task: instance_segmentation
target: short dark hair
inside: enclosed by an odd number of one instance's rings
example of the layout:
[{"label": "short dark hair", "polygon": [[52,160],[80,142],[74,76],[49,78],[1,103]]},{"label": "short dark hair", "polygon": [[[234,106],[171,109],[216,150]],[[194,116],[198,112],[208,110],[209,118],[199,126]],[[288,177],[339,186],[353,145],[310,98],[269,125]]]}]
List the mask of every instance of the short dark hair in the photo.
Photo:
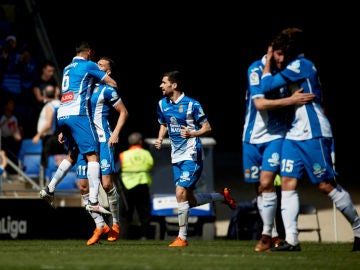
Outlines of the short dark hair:
[{"label": "short dark hair", "polygon": [[142,143],[143,139],[143,137],[141,133],[139,132],[134,132],[129,135],[128,140],[129,145],[137,145]]},{"label": "short dark hair", "polygon": [[184,83],[184,78],[183,74],[179,71],[178,70],[174,70],[174,71],[165,72],[163,76],[168,78],[171,83],[177,83],[178,87],[178,91],[179,90],[183,91]]},{"label": "short dark hair", "polygon": [[92,47],[88,41],[83,41],[79,42],[76,46],[76,53],[78,53],[90,50],[92,49]]},{"label": "short dark hair", "polygon": [[[44,95],[48,98],[55,98],[56,91],[55,86],[51,84],[47,84],[44,88]],[[48,88],[50,85],[51,89]]]},{"label": "short dark hair", "polygon": [[42,61],[41,64],[41,69],[46,68],[44,67],[50,66],[56,68],[56,65],[55,64],[52,60],[46,59]]}]

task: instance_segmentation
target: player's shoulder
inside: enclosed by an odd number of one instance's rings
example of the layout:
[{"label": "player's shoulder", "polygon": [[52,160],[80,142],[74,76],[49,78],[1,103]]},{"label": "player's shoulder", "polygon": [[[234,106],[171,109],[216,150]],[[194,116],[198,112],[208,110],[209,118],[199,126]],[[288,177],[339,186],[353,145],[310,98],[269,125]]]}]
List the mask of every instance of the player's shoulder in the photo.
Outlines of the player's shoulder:
[{"label": "player's shoulder", "polygon": [[158,107],[163,108],[170,105],[168,104],[170,103],[168,98],[166,97],[161,98],[158,102]]},{"label": "player's shoulder", "polygon": [[310,66],[314,65],[314,62],[308,58],[305,57],[304,54],[300,54],[298,57],[291,62],[290,63],[290,64],[297,63],[303,65],[310,65]]},{"label": "player's shoulder", "polygon": [[54,100],[49,101],[51,102],[47,102],[52,106],[56,107],[60,105],[61,103],[62,102],[58,99],[54,99]]},{"label": "player's shoulder", "polygon": [[300,57],[299,60],[301,64],[302,65],[308,67],[309,69],[313,69],[311,68],[315,67],[315,63],[311,60],[307,58],[303,57]]},{"label": "player's shoulder", "polygon": [[300,73],[302,70],[303,72],[305,71],[313,68],[314,67],[314,63],[309,59],[305,58],[302,54],[295,59],[289,63],[284,71],[287,70],[288,70],[292,71],[296,73]]},{"label": "player's shoulder", "polygon": [[201,106],[201,104],[197,98],[196,100],[196,98],[185,95],[184,95],[178,103],[179,105],[183,105],[186,106],[190,104],[192,104],[192,106]]},{"label": "player's shoulder", "polygon": [[189,103],[190,102],[196,103],[200,103],[198,99],[196,98],[185,95],[184,95],[181,101]]},{"label": "player's shoulder", "polygon": [[90,60],[85,60],[82,62],[80,62],[88,67],[95,68],[99,70],[101,70],[95,62]]}]

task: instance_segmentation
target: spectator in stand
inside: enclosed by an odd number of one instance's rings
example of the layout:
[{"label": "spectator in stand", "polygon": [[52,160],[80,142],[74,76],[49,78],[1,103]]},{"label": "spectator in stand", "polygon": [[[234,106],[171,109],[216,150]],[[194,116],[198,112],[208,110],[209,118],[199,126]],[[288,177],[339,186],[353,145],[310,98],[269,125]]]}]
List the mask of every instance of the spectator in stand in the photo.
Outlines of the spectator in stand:
[{"label": "spectator in stand", "polygon": [[[6,153],[10,160],[18,166],[18,154],[20,149],[21,143],[23,136],[22,128],[18,124],[18,117],[14,114],[15,108],[15,100],[11,97],[7,97],[3,109],[3,114],[0,119],[1,137],[1,142],[2,148]],[[5,168],[9,174],[16,174],[16,172],[12,167]]]},{"label": "spectator in stand", "polygon": [[[7,159],[6,154],[4,150],[0,150],[0,179],[1,181],[1,177],[4,175],[5,169],[7,165]],[[0,185],[1,187],[1,182]]]},{"label": "spectator in stand", "polygon": [[48,166],[48,159],[50,155],[59,154],[66,154],[67,152],[63,144],[59,143],[57,134],[56,133],[57,125],[57,121],[56,117],[57,111],[60,105],[60,100],[56,96],[56,88],[50,84],[45,87],[44,91],[44,95],[47,101],[45,105],[41,111],[37,124],[37,131],[36,135],[32,139],[33,144],[37,144],[41,138],[42,143],[42,147],[41,166],[44,171]]},{"label": "spectator in stand", "polygon": [[24,138],[29,138],[35,133],[29,133],[33,124],[31,116],[33,109],[33,105],[29,101],[32,97],[32,91],[33,83],[38,75],[38,71],[36,57],[34,57],[32,53],[30,48],[26,44],[21,50],[21,54],[19,58],[19,70],[21,77],[21,94],[16,96],[16,113],[20,116],[19,120],[19,124],[24,128]]},{"label": "spectator in stand", "polygon": [[2,191],[2,187],[3,179],[5,179],[7,178],[6,174],[5,169],[7,165],[7,159],[5,151],[0,149],[0,192]]},{"label": "spectator in stand", "polygon": [[31,98],[31,94],[33,86],[33,84],[36,79],[38,75],[38,70],[36,56],[35,58],[31,50],[28,46],[23,46],[25,47],[21,50],[21,54],[19,60],[20,64],[21,78],[22,90],[22,94],[21,98],[22,98],[24,104],[28,104],[29,102],[29,98]]},{"label": "spectator in stand", "polygon": [[12,31],[13,25],[12,27],[12,22],[8,19],[6,11],[4,7],[0,5],[0,42],[5,39],[8,34]]},{"label": "spectator in stand", "polygon": [[50,84],[54,86],[56,91],[55,96],[56,98],[60,98],[60,89],[57,81],[55,77],[56,67],[55,63],[50,60],[45,60],[40,67],[40,73],[38,78],[34,80],[32,90],[32,94],[33,110],[31,114],[31,122],[33,124],[28,131],[29,134],[35,134],[37,129],[36,124],[40,113],[43,107],[46,102],[46,97],[44,94],[44,90],[46,86]]},{"label": "spectator in stand", "polygon": [[20,95],[22,91],[21,90],[21,71],[19,59],[21,54],[18,48],[17,42],[17,38],[13,35],[8,35],[5,40],[5,45],[2,50],[2,54],[0,60],[0,73],[2,76],[0,86],[0,90],[5,93],[9,93],[15,95]]}]

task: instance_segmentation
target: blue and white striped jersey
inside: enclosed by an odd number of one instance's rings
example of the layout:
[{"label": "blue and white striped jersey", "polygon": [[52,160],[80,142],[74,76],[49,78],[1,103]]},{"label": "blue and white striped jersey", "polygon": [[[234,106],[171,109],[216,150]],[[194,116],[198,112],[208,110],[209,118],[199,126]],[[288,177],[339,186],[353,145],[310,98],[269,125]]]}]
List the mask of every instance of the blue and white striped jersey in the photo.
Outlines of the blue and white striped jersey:
[{"label": "blue and white striped jersey", "polygon": [[183,126],[188,127],[191,131],[200,129],[200,124],[206,122],[207,118],[200,103],[196,100],[187,96],[183,93],[174,103],[166,97],[162,98],[158,103],[157,110],[159,124],[167,124],[168,132],[171,144],[171,155],[172,163],[176,163],[185,160],[199,161],[203,159],[202,146],[201,141],[199,137],[189,138],[182,138],[180,134],[181,128]]},{"label": "blue and white striped jersey", "polygon": [[116,90],[116,89],[106,84],[96,84],[94,88],[93,92],[91,96],[91,106],[93,121],[99,138],[99,142],[107,142],[111,135],[112,131],[110,125],[108,121],[111,110],[111,107],[115,107],[121,100],[121,99]]},{"label": "blue and white striped jersey", "polygon": [[330,123],[324,113],[321,105],[322,97],[322,91],[318,73],[313,62],[307,59],[302,55],[299,55],[295,60],[289,63],[285,69],[274,75],[270,74],[271,73],[264,74],[261,80],[261,88],[265,93],[279,87],[288,85],[291,91],[301,88],[304,88],[303,93],[312,93],[316,96],[313,102],[300,106],[294,107],[295,112],[295,116],[287,133],[285,138],[293,140],[304,140],[322,137],[332,137],[332,132]]},{"label": "blue and white striped jersey", "polygon": [[74,115],[89,115],[88,106],[89,106],[88,101],[90,94],[92,84],[103,80],[107,76],[106,72],[102,71],[95,62],[76,56],[69,65],[64,68],[63,73],[61,92],[61,104],[58,110],[58,119],[65,116]]},{"label": "blue and white striped jersey", "polygon": [[284,108],[272,110],[266,110],[258,111],[256,108],[253,100],[256,98],[276,99],[288,96],[288,92],[287,87],[280,87],[275,91],[264,94],[260,86],[260,78],[261,78],[265,62],[265,56],[262,58],[252,63],[249,67],[247,72],[248,78],[248,88],[246,92],[246,105],[245,120],[242,140],[247,143],[256,144],[268,142],[276,139],[285,137],[285,135],[287,128],[288,109]]}]

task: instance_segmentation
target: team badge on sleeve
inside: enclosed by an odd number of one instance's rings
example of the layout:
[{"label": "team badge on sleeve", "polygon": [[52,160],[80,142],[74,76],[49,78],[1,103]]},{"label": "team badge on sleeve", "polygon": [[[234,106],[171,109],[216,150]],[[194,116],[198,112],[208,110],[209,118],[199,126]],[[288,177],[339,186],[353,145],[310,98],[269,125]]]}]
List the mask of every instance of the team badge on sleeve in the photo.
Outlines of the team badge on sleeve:
[{"label": "team badge on sleeve", "polygon": [[250,85],[259,85],[260,81],[259,74],[256,72],[252,72],[249,77],[249,81]]}]

